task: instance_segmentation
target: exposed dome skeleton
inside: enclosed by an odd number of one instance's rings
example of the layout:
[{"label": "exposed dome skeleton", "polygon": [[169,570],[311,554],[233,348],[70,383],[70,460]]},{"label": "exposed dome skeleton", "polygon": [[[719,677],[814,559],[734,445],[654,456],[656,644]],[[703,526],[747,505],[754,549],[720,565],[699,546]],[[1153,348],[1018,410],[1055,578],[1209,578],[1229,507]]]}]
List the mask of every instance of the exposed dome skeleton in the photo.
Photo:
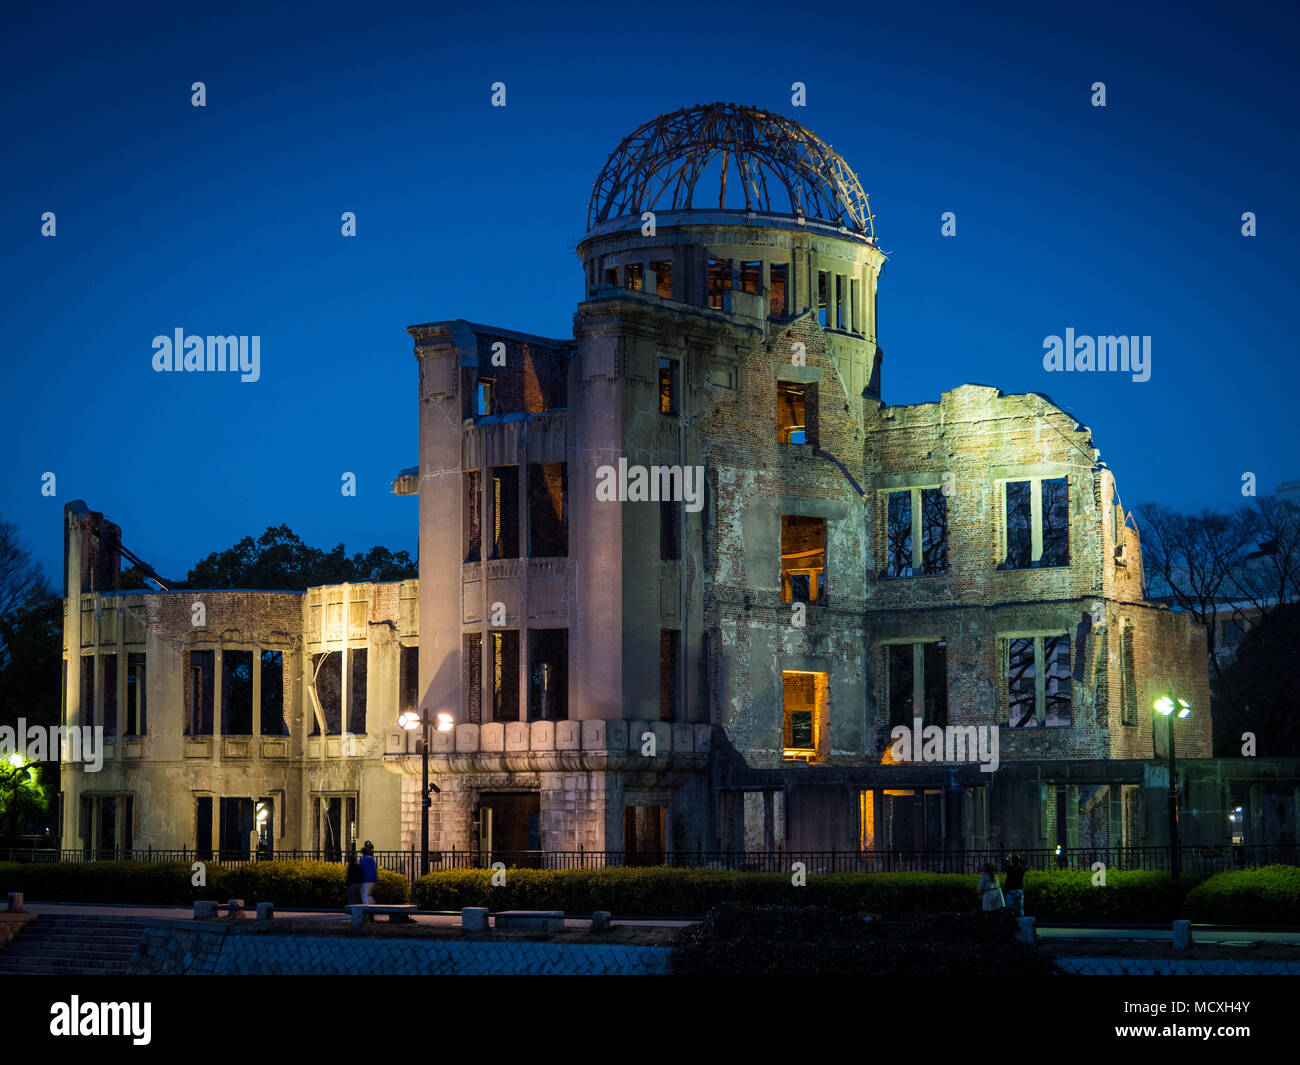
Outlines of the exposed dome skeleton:
[{"label": "exposed dome skeleton", "polygon": [[[715,103],[663,114],[627,135],[607,160],[595,183],[588,213],[588,231],[609,220],[646,211],[686,210],[713,206],[692,203],[698,181],[716,160],[721,163],[717,207],[725,210],[728,174],[734,162],[747,210],[768,213],[788,213],[842,225],[874,239],[874,227],[867,197],[856,174],[828,144],[800,124],[776,113],[729,103]],[[772,200],[782,187],[788,196],[788,207]]]}]

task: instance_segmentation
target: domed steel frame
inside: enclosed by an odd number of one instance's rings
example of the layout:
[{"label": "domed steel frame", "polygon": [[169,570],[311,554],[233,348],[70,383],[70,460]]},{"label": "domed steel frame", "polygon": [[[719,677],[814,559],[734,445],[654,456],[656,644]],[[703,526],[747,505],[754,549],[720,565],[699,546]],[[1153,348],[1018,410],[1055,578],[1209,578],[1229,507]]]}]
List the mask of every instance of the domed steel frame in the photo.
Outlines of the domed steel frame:
[{"label": "domed steel frame", "polygon": [[729,103],[713,103],[661,115],[628,135],[610,156],[594,185],[588,213],[588,231],[611,219],[646,211],[690,210],[697,182],[713,160],[722,156],[718,208],[723,210],[731,161],[740,175],[746,210],[784,214],[782,207],[773,205],[769,184],[784,188],[789,198],[788,213],[828,222],[837,222],[874,239],[874,224],[867,197],[855,173],[829,145],[799,123],[776,113]]}]

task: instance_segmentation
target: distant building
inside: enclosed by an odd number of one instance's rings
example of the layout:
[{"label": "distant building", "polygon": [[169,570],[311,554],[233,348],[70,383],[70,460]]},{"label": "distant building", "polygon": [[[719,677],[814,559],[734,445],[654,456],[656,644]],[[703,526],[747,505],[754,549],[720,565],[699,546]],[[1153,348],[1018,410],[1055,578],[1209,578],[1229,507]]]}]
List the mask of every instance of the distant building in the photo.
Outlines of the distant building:
[{"label": "distant building", "polygon": [[[1186,805],[1183,842],[1228,843],[1228,808],[1253,786],[1290,789],[1292,834],[1296,769],[1212,761],[1205,633],[1187,616],[1143,600],[1140,541],[1088,430],[1046,397],[965,384],[924,405],[884,404],[876,292],[883,262],[865,195],[845,161],[796,122],[754,109],[718,104],[662,116],[625,139],[597,179],[581,256],[586,287],[568,340],[452,320],[410,327],[419,371],[420,456],[393,488],[419,497],[420,581],[315,588],[306,593],[113,591],[115,527],[77,505],[69,506],[66,722],[110,722],[116,738],[99,775],[64,765],[64,846],[237,849],[264,826],[275,849],[338,849],[366,837],[382,850],[419,845],[419,736],[394,724],[402,708],[453,714],[456,727],[434,737],[430,847],[438,852],[625,851],[652,862],[673,854],[749,849],[862,851],[1131,846],[1164,840],[1164,718],[1156,728],[1152,700],[1172,690],[1196,707],[1176,733]],[[919,722],[923,731],[909,752],[893,739]]]}]

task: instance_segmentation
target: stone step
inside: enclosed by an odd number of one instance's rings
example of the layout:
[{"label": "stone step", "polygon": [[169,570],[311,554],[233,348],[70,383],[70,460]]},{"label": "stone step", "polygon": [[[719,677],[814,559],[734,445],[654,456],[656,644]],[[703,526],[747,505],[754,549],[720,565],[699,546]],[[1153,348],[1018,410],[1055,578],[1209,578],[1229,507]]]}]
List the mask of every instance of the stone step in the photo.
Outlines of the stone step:
[{"label": "stone step", "polygon": [[0,973],[31,974],[124,975],[137,950],[143,929],[143,921],[120,919],[99,920],[79,915],[42,915],[25,925],[0,954]]}]

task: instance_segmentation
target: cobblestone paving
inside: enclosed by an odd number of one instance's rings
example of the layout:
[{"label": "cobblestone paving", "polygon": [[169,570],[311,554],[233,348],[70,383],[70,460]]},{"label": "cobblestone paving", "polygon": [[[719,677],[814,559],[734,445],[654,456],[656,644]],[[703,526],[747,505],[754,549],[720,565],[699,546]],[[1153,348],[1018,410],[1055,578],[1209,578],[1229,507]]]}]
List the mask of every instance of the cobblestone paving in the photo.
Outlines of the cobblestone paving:
[{"label": "cobblestone paving", "polygon": [[1135,975],[1300,975],[1300,961],[1193,960],[1105,957],[1059,957],[1056,964],[1067,974],[1092,975],[1130,974]]},{"label": "cobblestone paving", "polygon": [[161,921],[147,930],[129,971],[144,974],[278,974],[619,975],[666,974],[669,951],[665,948],[618,945],[436,940],[393,940],[227,933],[217,928]]},{"label": "cobblestone paving", "polygon": [[464,943],[452,941],[410,942],[303,937],[231,936],[207,962],[204,970],[215,974],[447,974],[451,975],[504,974],[635,975],[667,972],[667,949],[613,945],[555,945],[544,943]]}]

